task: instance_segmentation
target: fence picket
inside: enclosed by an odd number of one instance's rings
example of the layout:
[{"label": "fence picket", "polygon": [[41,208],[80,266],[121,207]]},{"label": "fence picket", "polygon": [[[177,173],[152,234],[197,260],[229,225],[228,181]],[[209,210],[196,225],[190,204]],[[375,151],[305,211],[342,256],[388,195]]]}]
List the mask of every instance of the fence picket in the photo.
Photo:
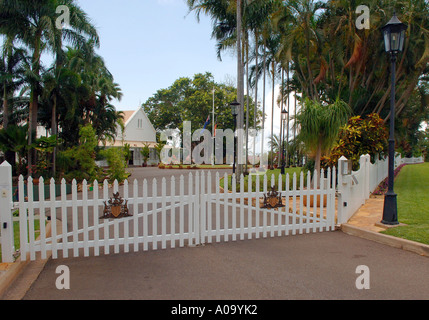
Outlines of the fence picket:
[{"label": "fence picket", "polygon": [[255,231],[256,233],[255,238],[258,239],[260,238],[260,176],[258,173],[256,176],[256,195],[255,200],[256,204],[255,217]]},{"label": "fence picket", "polygon": [[290,216],[289,210],[290,204],[290,177],[289,173],[286,173],[285,184],[285,194],[286,192],[285,201],[285,209],[284,207],[285,213],[285,222],[286,226],[285,231],[285,236],[288,236],[290,231],[291,231]]},{"label": "fence picket", "polygon": [[293,196],[292,205],[292,235],[296,235],[297,223],[296,217],[297,217],[296,199],[297,193],[297,179],[295,171],[293,174],[292,191],[292,198]]},{"label": "fence picket", "polygon": [[61,184],[61,209],[62,229],[62,240],[63,258],[68,258],[68,252],[67,243],[68,243],[67,239],[68,227],[67,220],[67,216],[66,197],[67,199],[66,190],[66,183],[65,179],[62,179]]},{"label": "fence picket", "polygon": [[46,227],[45,223],[46,219],[45,214],[45,194],[44,181],[43,177],[40,177],[39,180],[39,216],[40,238],[40,243],[41,259],[45,260],[47,256],[46,239]]},{"label": "fence picket", "polygon": [[[267,236],[267,217],[268,211],[269,210],[265,209],[263,211],[263,238],[266,238]],[[264,192],[263,190],[264,195],[267,194],[267,175],[264,175],[263,188]]]},{"label": "fence picket", "polygon": [[134,200],[133,205],[133,238],[134,252],[138,252],[139,246],[139,234],[138,229],[139,231],[138,224],[138,212],[139,204],[138,187],[138,183],[137,179],[134,179],[133,184],[133,196]]},{"label": "fence picket", "polygon": [[228,185],[229,179],[227,173],[225,173],[224,176],[224,192],[223,196],[224,208],[224,241],[227,242],[229,241],[228,222],[229,217],[228,210],[229,212],[228,197]]},{"label": "fence picket", "polygon": [[192,245],[193,243],[193,230],[192,226],[193,222],[194,206],[193,187],[192,189],[193,183],[193,177],[192,173],[189,173],[188,180],[189,185],[188,186],[188,195],[189,199],[188,206],[188,246]]},{"label": "fence picket", "polygon": [[[124,236],[123,235],[124,248],[124,252],[127,253],[129,252],[129,223],[130,219],[127,218],[120,221],[120,224],[121,222],[123,226],[123,230]],[[129,184],[128,180],[125,180],[123,184],[124,192],[124,199],[129,199]],[[126,205],[128,206],[127,202]]]},{"label": "fence picket", "polygon": [[332,170],[332,178],[331,193],[330,191],[331,196],[331,200],[330,202],[331,206],[329,211],[330,213],[330,219],[331,223],[330,226],[331,226],[330,230],[333,231],[335,228],[335,222],[336,224],[335,217],[336,204],[335,206],[336,181],[337,176],[336,173],[336,167],[334,166]]},{"label": "fence picket", "polygon": [[324,171],[322,168],[320,171],[320,175],[319,186],[320,184],[319,191],[319,195],[320,193],[319,200],[319,224],[318,222],[319,230],[320,233],[323,229],[323,218],[324,198],[324,181],[325,183],[324,175]]},{"label": "fence picket", "polygon": [[[114,245],[113,243],[114,249],[114,253],[117,254],[119,253],[119,220],[115,219],[113,222],[114,228]],[[114,194],[118,192],[119,187],[118,186],[118,182],[115,178],[113,185],[113,192]]]},{"label": "fence picket", "polygon": [[307,171],[307,180],[306,197],[306,232],[308,233],[310,232],[311,222],[312,221],[311,214],[310,210],[311,210],[310,204],[311,200],[310,196],[311,192],[310,193],[311,185],[311,172],[309,171]]},{"label": "fence picket", "polygon": [[244,201],[244,176],[245,175],[241,174],[240,179],[240,191],[239,195],[240,201],[239,199],[240,209],[240,240],[244,240],[244,206],[245,208]]},{"label": "fence picket", "polygon": [[98,203],[99,199],[99,185],[97,180],[96,179],[93,183],[93,216],[94,236],[93,234],[94,240],[94,254],[95,256],[99,256],[99,232],[100,226],[99,211],[99,207]]},{"label": "fence picket", "polygon": [[157,226],[157,221],[158,217],[157,212],[157,199],[156,201],[157,195],[157,180],[153,178],[152,187],[152,238],[153,236],[152,244],[152,248],[153,250],[157,250],[157,237],[158,233]]},{"label": "fence picket", "polygon": [[303,234],[304,218],[303,198],[304,182],[304,175],[302,171],[301,170],[300,176],[299,203],[299,227],[300,225],[299,232],[301,234]]},{"label": "fence picket", "polygon": [[50,178],[50,200],[49,205],[50,209],[51,231],[51,250],[52,258],[56,260],[58,256],[57,251],[57,232],[58,234],[57,225],[56,221],[57,223],[56,211],[55,202],[56,198],[55,193],[55,182],[54,178]]},{"label": "fence picket", "polygon": [[231,185],[232,193],[232,241],[236,241],[237,237],[236,222],[237,216],[236,212],[237,200],[236,183],[237,183],[235,174],[233,174],[232,179],[232,187]]},{"label": "fence picket", "polygon": [[252,239],[252,228],[253,226],[252,222],[253,208],[252,202],[253,200],[251,195],[252,191],[252,181],[253,175],[251,174],[249,175],[248,176],[248,196],[247,200],[248,206],[247,204],[248,218],[247,223],[248,227],[248,231],[247,236],[248,239]]},{"label": "fence picket", "polygon": [[194,206],[193,213],[193,218],[194,222],[193,227],[193,237],[195,241],[195,245],[199,245],[200,243],[200,232],[201,228],[200,219],[201,214],[200,207],[200,200],[199,196],[200,190],[200,175],[198,171],[197,171],[195,175],[195,193],[193,196],[194,200],[193,208]]},{"label": "fence picket", "polygon": [[[182,247],[184,246],[184,233],[185,235],[184,228],[184,202],[180,200],[179,213],[179,246]],[[179,191],[180,199],[184,199],[184,177],[185,176],[181,175],[179,181]]]},{"label": "fence picket", "polygon": [[204,197],[205,206],[207,206],[207,226],[208,227],[204,229],[205,236],[206,234],[208,238],[207,241],[208,243],[212,243],[212,234],[208,232],[212,230],[212,203],[208,197],[206,196],[212,194],[212,175],[210,169],[207,174],[207,193],[203,192],[202,192],[201,196]]},{"label": "fence picket", "polygon": [[220,233],[221,228],[220,223],[220,176],[219,172],[216,172],[216,184],[215,197],[216,205],[215,203],[216,208],[215,210],[216,222],[215,220],[216,230],[215,232],[216,236],[216,242],[219,243],[220,241],[221,231]]},{"label": "fence picket", "polygon": [[200,177],[196,179],[198,182],[196,187],[196,191],[197,195],[196,200],[197,210],[195,215],[196,219],[196,236],[197,244],[205,244],[206,217],[207,213],[205,200],[203,195],[205,194],[205,174],[202,170]]},{"label": "fence picket", "polygon": [[[286,225],[282,223],[284,214],[283,215],[284,209],[283,208],[279,208],[277,212],[277,233],[278,237],[281,237],[282,233],[282,228]],[[283,203],[283,179],[281,174],[279,174],[278,179],[278,191],[280,195],[282,195],[280,199]]]},{"label": "fence picket", "polygon": [[84,256],[87,257],[89,256],[89,246],[88,242],[89,240],[88,219],[88,187],[87,182],[85,179],[82,184],[82,199],[83,209],[83,236],[84,252]]},{"label": "fence picket", "polygon": [[28,177],[28,186],[27,184],[28,191],[27,195],[28,195],[29,206],[28,207],[29,231],[29,244],[30,258],[31,260],[35,260],[35,250],[34,246],[35,246],[34,242],[35,236],[34,227],[35,229],[34,218],[33,196],[33,181],[32,177]]},{"label": "fence picket", "polygon": [[78,222],[77,201],[77,181],[73,178],[72,185],[72,223],[73,243],[73,254],[74,258],[79,256],[78,247]]},{"label": "fence picket", "polygon": [[[270,212],[270,225],[269,227],[270,231],[270,236],[273,237],[274,237],[274,228],[275,224],[274,223],[275,215],[275,211],[276,210],[272,209],[268,211]],[[275,184],[275,177],[273,173],[271,176],[271,189]]]},{"label": "fence picket", "polygon": [[162,212],[161,215],[161,245],[162,249],[166,249],[166,180],[164,176],[161,181],[162,185],[161,186],[161,197],[162,201],[161,202],[162,206],[161,208]]},{"label": "fence picket", "polygon": [[148,236],[149,229],[148,226],[148,183],[146,179],[144,179],[143,182],[142,190],[143,196],[142,200],[143,204],[143,217],[142,221],[143,225],[142,227],[143,231],[143,250],[146,251],[148,250],[148,241],[149,243]]},{"label": "fence picket", "polygon": [[[108,219],[104,219],[103,227],[104,231],[104,240],[103,238],[104,246],[104,254],[106,255],[110,253],[109,236],[109,226]],[[104,180],[103,185],[103,198],[105,202],[106,203],[108,199],[108,181],[106,180]]]},{"label": "fence picket", "polygon": [[28,246],[28,227],[27,210],[27,206],[28,202],[25,202],[24,191],[25,184],[24,177],[20,174],[18,183],[19,193],[19,214],[20,236],[20,242],[21,260],[25,262],[27,258]]},{"label": "fence picket", "polygon": [[316,232],[317,224],[317,188],[319,179],[318,178],[318,173],[315,169],[314,171],[313,182],[314,180],[312,193],[313,195],[313,232]]},{"label": "fence picket", "polygon": [[173,175],[171,178],[170,203],[171,207],[170,212],[170,235],[171,233],[170,246],[171,248],[175,248],[176,244],[176,213],[175,202],[174,198],[176,194],[175,187],[176,183],[175,178]]}]

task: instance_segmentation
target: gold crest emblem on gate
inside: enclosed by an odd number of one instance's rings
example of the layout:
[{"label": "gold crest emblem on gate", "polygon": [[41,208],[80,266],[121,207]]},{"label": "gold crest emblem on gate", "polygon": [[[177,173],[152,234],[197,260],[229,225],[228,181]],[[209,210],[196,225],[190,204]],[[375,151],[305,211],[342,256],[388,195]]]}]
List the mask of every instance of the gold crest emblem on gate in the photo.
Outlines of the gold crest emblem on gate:
[{"label": "gold crest emblem on gate", "polygon": [[263,206],[260,208],[277,208],[284,207],[282,200],[282,198],[281,193],[277,192],[276,188],[274,187],[272,187],[270,192],[268,192],[265,196],[264,194],[264,199]]},{"label": "gold crest emblem on gate", "polygon": [[107,202],[107,204],[105,200],[104,205],[103,216],[99,218],[102,219],[115,219],[127,217],[132,216],[129,212],[127,204],[128,204],[128,200],[124,200],[121,196],[120,198],[119,192],[113,194],[113,198],[110,198]]}]

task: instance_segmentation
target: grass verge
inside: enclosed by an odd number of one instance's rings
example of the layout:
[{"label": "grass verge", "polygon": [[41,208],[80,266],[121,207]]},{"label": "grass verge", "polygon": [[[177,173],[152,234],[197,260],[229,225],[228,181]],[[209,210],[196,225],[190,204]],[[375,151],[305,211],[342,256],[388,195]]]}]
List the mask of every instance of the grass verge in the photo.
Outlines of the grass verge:
[{"label": "grass verge", "polygon": [[398,221],[407,225],[396,227],[382,232],[382,233],[410,240],[422,243],[429,245],[429,163],[414,165],[408,165],[403,168],[395,181],[395,191],[398,196]]},{"label": "grass verge", "polygon": [[[14,236],[14,240],[15,250],[19,250],[20,248],[20,232],[19,221],[14,221],[13,224]],[[36,240],[40,233],[40,221],[38,220],[34,220],[34,225],[35,233],[34,231],[35,238]],[[2,261],[2,257],[1,246],[0,247],[0,261]],[[28,232],[28,236],[29,238],[29,234]]]},{"label": "grass verge", "polygon": [[[292,189],[293,187],[293,176],[296,172],[297,183],[296,184],[297,190],[300,186],[300,176],[302,169],[301,167],[292,167],[290,168],[285,168],[285,175],[282,176],[283,188],[285,183],[286,175],[289,174],[289,188]],[[274,184],[278,190],[278,178],[280,174],[281,170],[279,169],[275,169],[273,170],[269,170],[266,172],[267,180],[267,187],[270,191],[271,182],[274,176],[275,183]],[[244,176],[244,191],[247,192],[248,190],[248,182],[250,175]],[[232,177],[230,174],[228,177],[228,190],[231,191],[232,189]],[[256,177],[252,177],[252,190],[256,190]],[[261,176],[260,183],[260,191],[263,191],[263,176]],[[220,186],[224,189],[224,178],[222,177],[220,182]],[[307,173],[304,173],[304,185],[306,185],[306,177]],[[240,187],[237,183],[236,190],[239,191]]]}]

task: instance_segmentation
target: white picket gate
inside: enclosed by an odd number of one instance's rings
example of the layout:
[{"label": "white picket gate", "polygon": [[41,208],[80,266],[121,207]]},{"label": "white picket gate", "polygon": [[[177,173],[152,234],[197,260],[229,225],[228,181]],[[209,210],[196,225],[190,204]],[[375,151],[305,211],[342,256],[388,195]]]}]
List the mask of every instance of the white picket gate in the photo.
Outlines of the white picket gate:
[{"label": "white picket gate", "polygon": [[[23,196],[26,187],[28,197],[19,196],[19,202],[13,204],[19,208],[20,240],[20,252],[22,260],[39,258],[45,259],[50,251],[52,259],[75,257],[134,251],[135,252],[189,246],[196,246],[208,243],[300,234],[308,232],[327,231],[333,230],[335,226],[335,182],[335,170],[328,170],[326,178],[322,179],[319,188],[304,188],[304,174],[293,176],[291,186],[288,174],[284,182],[280,175],[278,183],[284,204],[284,208],[268,209],[261,208],[262,200],[269,190],[267,176],[249,176],[249,191],[245,191],[243,178],[237,191],[235,176],[232,177],[232,190],[220,189],[220,173],[202,172],[196,171],[185,176],[166,178],[160,180],[126,182],[120,187],[116,181],[112,187],[106,181],[100,185],[95,181],[91,192],[86,181],[82,182],[82,191],[78,192],[78,184],[73,180],[71,194],[67,195],[65,180],[61,185],[61,194],[56,197],[54,180],[50,181],[49,196],[45,195],[43,178],[39,180],[39,194],[38,201],[33,200],[33,182],[30,177],[27,181],[19,177],[18,193]],[[99,219],[103,214],[104,204],[117,190],[126,199],[129,212],[133,216],[117,219]],[[35,234],[35,220],[40,220],[40,235]],[[48,234],[44,221],[50,217],[50,231]],[[256,183],[256,190],[251,190],[252,183]],[[306,182],[310,187],[310,173]],[[317,197],[325,200],[317,204]]]}]

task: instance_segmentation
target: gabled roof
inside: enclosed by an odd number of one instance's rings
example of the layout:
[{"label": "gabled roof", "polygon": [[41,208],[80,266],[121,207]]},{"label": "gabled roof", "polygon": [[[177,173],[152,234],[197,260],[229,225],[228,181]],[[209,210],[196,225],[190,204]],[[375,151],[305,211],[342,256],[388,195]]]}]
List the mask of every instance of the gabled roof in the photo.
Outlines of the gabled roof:
[{"label": "gabled roof", "polygon": [[137,110],[132,110],[122,111],[124,115],[124,127],[126,127],[136,115],[140,112],[141,112],[146,119],[147,119],[151,126],[154,131],[156,132],[155,128],[154,127],[150,120],[142,108],[138,108]]}]

